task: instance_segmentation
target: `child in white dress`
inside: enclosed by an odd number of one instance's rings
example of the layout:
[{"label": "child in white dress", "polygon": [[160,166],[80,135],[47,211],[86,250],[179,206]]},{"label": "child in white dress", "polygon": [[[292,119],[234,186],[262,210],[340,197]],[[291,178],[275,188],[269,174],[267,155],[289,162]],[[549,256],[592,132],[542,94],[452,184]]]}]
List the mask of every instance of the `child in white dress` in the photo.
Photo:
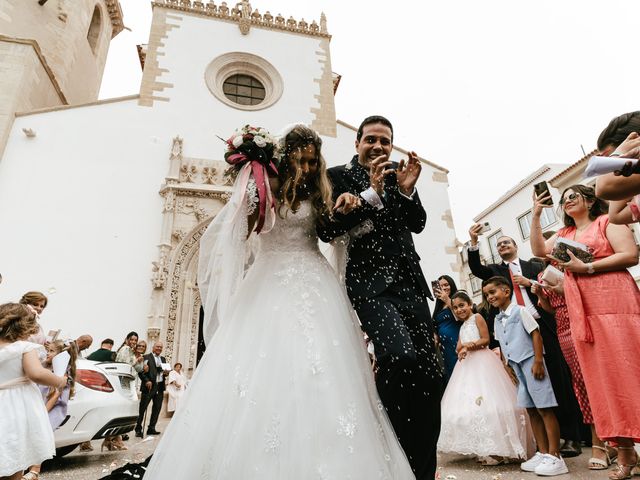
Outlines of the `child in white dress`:
[{"label": "child in white dress", "polygon": [[525,410],[516,406],[516,389],[496,354],[486,348],[489,343],[489,332],[485,321],[480,314],[474,314],[472,300],[465,292],[459,291],[451,297],[453,312],[458,319],[464,322],[461,328],[457,348],[459,359],[454,369],[441,403],[442,421],[441,433],[438,443],[438,450],[442,452],[453,452],[481,457],[486,465],[502,463],[507,458],[527,458],[527,451],[534,443]]},{"label": "child in white dress", "polygon": [[56,376],[40,364],[47,357],[43,346],[23,340],[38,331],[35,313],[25,305],[10,303],[0,306],[0,406],[0,430],[2,437],[0,444],[0,479],[17,480],[22,478],[23,471],[31,465],[39,464],[54,455],[55,449],[53,432],[40,391],[36,383],[63,389],[67,382],[67,377]]}]

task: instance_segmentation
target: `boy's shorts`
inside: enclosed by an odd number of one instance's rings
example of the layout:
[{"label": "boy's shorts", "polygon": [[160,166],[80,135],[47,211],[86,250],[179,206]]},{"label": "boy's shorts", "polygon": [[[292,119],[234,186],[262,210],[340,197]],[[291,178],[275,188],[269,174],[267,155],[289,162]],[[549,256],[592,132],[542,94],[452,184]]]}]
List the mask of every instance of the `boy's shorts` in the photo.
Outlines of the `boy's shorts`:
[{"label": "boy's shorts", "polygon": [[529,358],[517,363],[509,360],[509,365],[512,367],[519,381],[517,399],[517,405],[522,408],[547,408],[556,407],[558,404],[548,375],[548,371],[545,363],[545,377],[541,380],[535,379],[532,372],[535,356]]}]

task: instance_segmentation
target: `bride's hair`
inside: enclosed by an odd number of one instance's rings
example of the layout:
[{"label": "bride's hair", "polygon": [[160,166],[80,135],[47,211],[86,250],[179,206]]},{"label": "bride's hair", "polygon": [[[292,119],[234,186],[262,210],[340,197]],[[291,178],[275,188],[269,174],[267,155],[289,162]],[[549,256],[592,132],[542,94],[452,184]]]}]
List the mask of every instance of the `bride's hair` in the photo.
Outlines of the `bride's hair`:
[{"label": "bride's hair", "polygon": [[[321,153],[322,140],[315,130],[301,124],[296,126],[285,136],[282,147],[282,157],[278,167],[280,184],[279,197],[282,203],[281,207],[295,212],[299,206],[300,201],[308,198],[316,211],[320,221],[330,216],[333,204],[332,197],[332,187],[328,177],[326,163]],[[310,177],[305,185],[298,185],[302,178],[302,172],[299,165],[302,149],[310,144],[315,146],[317,165],[317,172],[314,176]],[[279,214],[283,216],[280,209]]]}]

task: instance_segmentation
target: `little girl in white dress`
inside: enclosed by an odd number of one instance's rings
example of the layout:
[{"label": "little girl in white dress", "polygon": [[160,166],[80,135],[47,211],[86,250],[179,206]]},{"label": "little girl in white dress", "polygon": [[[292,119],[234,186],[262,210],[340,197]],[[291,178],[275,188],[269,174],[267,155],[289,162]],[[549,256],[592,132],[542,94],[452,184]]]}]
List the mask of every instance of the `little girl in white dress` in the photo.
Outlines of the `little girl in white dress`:
[{"label": "little girl in white dress", "polygon": [[46,358],[44,347],[24,340],[38,331],[35,313],[25,305],[12,303],[0,305],[0,406],[0,431],[2,435],[0,443],[0,477],[16,480],[22,478],[23,471],[30,466],[39,464],[54,455],[55,449],[53,432],[40,391],[36,383],[62,389],[67,384],[67,377],[59,377],[43,367],[40,362]]},{"label": "little girl in white dress", "polygon": [[516,388],[510,379],[497,355],[488,349],[489,335],[486,323],[481,315],[473,313],[473,305],[471,299],[465,292],[459,291],[451,299],[453,312],[460,321],[464,321],[460,331],[457,349],[459,359],[454,369],[441,403],[442,421],[441,433],[438,443],[438,450],[442,452],[453,452],[463,454],[474,454],[483,458],[483,464],[497,464],[511,458],[527,459],[527,450],[533,447],[533,439],[525,410],[516,406]]}]

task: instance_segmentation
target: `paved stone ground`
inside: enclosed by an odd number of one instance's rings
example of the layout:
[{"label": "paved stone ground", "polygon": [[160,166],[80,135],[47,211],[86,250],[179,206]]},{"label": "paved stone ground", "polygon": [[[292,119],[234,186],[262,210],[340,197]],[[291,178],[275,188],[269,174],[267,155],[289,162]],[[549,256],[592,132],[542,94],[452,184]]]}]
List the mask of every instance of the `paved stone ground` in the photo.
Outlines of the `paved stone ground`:
[{"label": "paved stone ground", "polygon": [[[484,467],[480,465],[474,460],[467,457],[445,454],[440,454],[439,459],[438,480],[532,480],[548,477],[539,477],[533,473],[523,472],[519,469],[519,464]],[[583,454],[577,457],[565,459],[569,470],[568,474],[552,477],[561,480],[608,480],[608,471],[590,471],[587,467],[591,449],[586,447]]]},{"label": "paved stone ground", "polygon": [[[101,440],[92,441],[93,452],[81,452],[77,449],[62,458],[55,459],[45,465],[40,476],[41,480],[96,480],[107,475],[113,470],[127,463],[133,462],[137,463],[142,461],[154,452],[159,437],[151,436],[141,439],[134,436],[134,432],[129,432],[130,439],[125,442],[129,450],[117,451],[100,451]],[[167,426],[169,419],[163,417],[159,420],[156,428],[162,433]]]},{"label": "paved stone ground", "polygon": [[[85,453],[77,450],[66,456],[51,462],[43,471],[40,478],[44,480],[96,480],[106,475],[115,469],[129,462],[141,462],[154,451],[158,441],[158,437],[148,437],[143,440],[130,435],[130,440],[125,442],[130,450],[122,451],[108,451],[100,452],[100,441],[92,442],[95,451]],[[438,476],[439,480],[531,480],[541,478],[532,473],[521,472],[517,464],[491,467],[482,467],[472,459],[453,455],[439,455],[439,463]],[[594,472],[587,470],[587,463],[591,449],[585,449],[581,456],[566,460],[570,470],[569,474],[556,477],[560,480],[607,480],[607,471]],[[159,422],[157,428],[162,432],[167,427],[168,419],[162,418]]]}]

